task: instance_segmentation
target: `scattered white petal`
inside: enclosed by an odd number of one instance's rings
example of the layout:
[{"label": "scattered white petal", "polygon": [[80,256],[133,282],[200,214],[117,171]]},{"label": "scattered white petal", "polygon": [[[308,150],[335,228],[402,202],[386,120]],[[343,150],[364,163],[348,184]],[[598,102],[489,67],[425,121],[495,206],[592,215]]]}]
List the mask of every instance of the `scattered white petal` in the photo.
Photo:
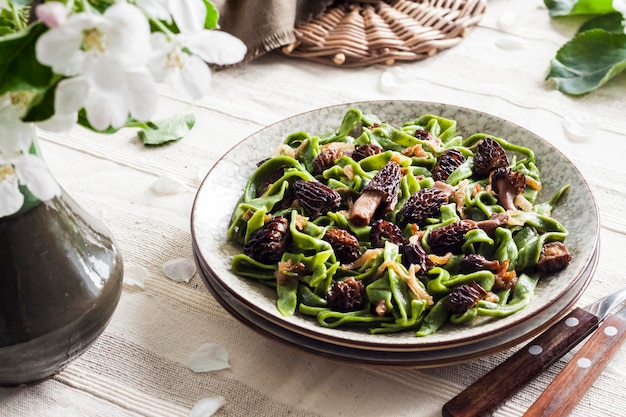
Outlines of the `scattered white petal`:
[{"label": "scattered white petal", "polygon": [[228,352],[222,347],[218,345],[209,343],[203,343],[199,348],[190,355],[188,366],[193,372],[208,372],[230,368],[228,361],[229,357]]},{"label": "scattered white petal", "polygon": [[197,178],[202,182],[205,178],[207,175],[209,170],[206,168],[199,168],[197,172]]},{"label": "scattered white petal", "polygon": [[525,46],[525,42],[521,39],[505,36],[507,37],[500,37],[495,41],[495,45],[501,49],[506,50],[517,50],[521,49]]},{"label": "scattered white petal", "polygon": [[137,265],[128,265],[124,267],[124,271],[123,284],[129,287],[137,287],[141,289],[145,289],[145,281],[149,275],[148,271],[145,267]]},{"label": "scattered white petal", "polygon": [[563,121],[563,126],[567,136],[572,142],[590,142],[595,136],[599,127],[599,123],[592,116],[586,115],[576,117],[566,116]]},{"label": "scattered white petal", "polygon": [[187,192],[191,189],[178,178],[170,174],[165,174],[151,184],[150,189],[154,192],[158,194],[174,194]]},{"label": "scattered white petal", "polygon": [[379,86],[382,91],[393,92],[391,91],[402,89],[407,87],[413,81],[415,76],[415,72],[406,70],[401,67],[393,67],[385,70],[381,76]]},{"label": "scattered white petal", "polygon": [[519,14],[512,12],[505,12],[499,17],[497,24],[499,29],[505,32],[514,32],[515,28],[518,24],[519,18]]},{"label": "scattered white petal", "polygon": [[220,396],[216,397],[205,398],[198,401],[193,408],[190,413],[190,417],[210,417],[226,403],[225,398]]},{"label": "scattered white petal", "polygon": [[196,272],[196,266],[193,260],[185,258],[178,258],[167,261],[163,264],[162,269],[166,276],[174,281],[179,282],[188,282],[193,276]]},{"label": "scattered white petal", "polygon": [[96,208],[93,213],[95,217],[99,220],[103,220],[105,219],[107,215],[107,211],[105,209],[101,208]]}]

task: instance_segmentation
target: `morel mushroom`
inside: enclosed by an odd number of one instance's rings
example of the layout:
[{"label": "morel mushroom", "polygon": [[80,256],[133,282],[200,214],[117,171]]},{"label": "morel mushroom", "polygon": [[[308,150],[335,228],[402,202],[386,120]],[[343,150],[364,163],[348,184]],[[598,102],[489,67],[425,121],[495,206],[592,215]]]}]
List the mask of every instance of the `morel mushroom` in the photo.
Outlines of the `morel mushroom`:
[{"label": "morel mushroom", "polygon": [[346,230],[335,228],[328,228],[325,233],[322,239],[330,244],[338,261],[344,264],[352,263],[358,259],[361,255],[359,242],[357,238]]},{"label": "morel mushroom", "polygon": [[420,244],[414,243],[410,243],[402,246],[402,263],[405,267],[409,268],[411,264],[419,265],[419,270],[422,275],[426,274],[428,271],[434,267],[434,263]]},{"label": "morel mushroom", "polygon": [[445,182],[452,173],[458,167],[465,162],[465,158],[459,150],[453,149],[449,149],[444,152],[439,158],[437,163],[433,171],[432,177],[436,181],[440,181]]},{"label": "morel mushroom", "polygon": [[461,285],[453,289],[450,293],[446,305],[448,309],[451,313],[462,314],[466,312],[473,307],[482,299],[486,297],[487,293],[477,282],[471,281],[470,283]]},{"label": "morel mushroom", "polygon": [[308,216],[312,218],[316,218],[329,211],[336,211],[339,207],[341,203],[341,197],[339,193],[320,182],[314,181],[297,180],[292,185],[296,198]]},{"label": "morel mushroom", "polygon": [[388,241],[397,245],[401,248],[405,244],[405,239],[399,227],[391,222],[383,219],[379,219],[374,222],[371,227],[370,236],[373,248],[380,248],[385,246],[385,242]]},{"label": "morel mushroom", "polygon": [[544,244],[542,247],[541,253],[537,265],[537,267],[540,271],[550,273],[557,272],[565,268],[571,261],[571,256],[565,244],[557,241]]},{"label": "morel mushroom", "polygon": [[354,161],[359,161],[373,155],[380,154],[383,150],[381,147],[370,143],[367,144],[357,145],[351,156]]},{"label": "morel mushroom", "polygon": [[494,272],[498,270],[500,266],[499,261],[495,260],[490,260],[486,259],[483,255],[479,254],[468,254],[463,257],[460,262],[460,271],[466,274],[476,272],[482,270],[488,270]]},{"label": "morel mushroom", "polygon": [[498,203],[506,210],[515,210],[516,208],[514,203],[517,195],[524,192],[526,182],[525,177],[522,173],[510,171],[505,168],[497,168],[492,172],[491,179],[492,188],[496,194],[498,199]]},{"label": "morel mushroom", "polygon": [[476,222],[467,220],[462,220],[434,229],[428,234],[428,245],[430,246],[431,252],[437,255],[444,255],[449,252],[454,253],[460,253],[462,245],[465,241],[465,236],[467,232],[476,228]]},{"label": "morel mushroom", "polygon": [[433,137],[431,133],[427,130],[423,129],[416,129],[416,131],[414,133],[414,137],[421,140],[429,140],[433,139]]},{"label": "morel mushroom", "polygon": [[427,218],[438,215],[441,207],[448,202],[449,194],[438,188],[424,188],[411,195],[399,211],[399,224],[404,225],[412,223],[422,226],[426,223]]},{"label": "morel mushroom", "polygon": [[365,287],[362,282],[351,277],[350,277],[342,281],[335,282],[327,292],[327,297],[328,305],[331,309],[343,312],[356,311],[361,309],[364,307],[366,300],[366,292]]},{"label": "morel mushroom", "polygon": [[389,161],[372,179],[364,188],[361,194],[354,203],[350,212],[350,222],[358,226],[364,226],[369,224],[374,215],[379,209],[383,212],[391,211],[396,204],[401,174],[400,167],[395,161]]},{"label": "morel mushroom", "polygon": [[481,177],[487,177],[492,170],[499,168],[505,168],[509,166],[509,162],[505,152],[501,145],[493,139],[489,138],[486,138],[478,144],[476,154],[474,158],[474,164],[473,169],[475,174]]},{"label": "morel mushroom", "polygon": [[489,219],[478,221],[476,222],[476,226],[481,229],[485,231],[489,236],[493,236],[497,228],[501,226],[506,225],[509,219],[509,215],[506,213],[494,213]]},{"label": "morel mushroom", "polygon": [[243,250],[244,254],[259,262],[269,264],[275,263],[281,259],[282,255],[285,251],[290,238],[289,229],[289,223],[288,219],[282,216],[276,216],[271,219],[259,229],[253,233],[248,242],[244,245]]},{"label": "morel mushroom", "polygon": [[326,147],[314,158],[312,162],[313,174],[321,174],[325,170],[333,166],[336,160],[343,156],[343,151],[335,147]]}]

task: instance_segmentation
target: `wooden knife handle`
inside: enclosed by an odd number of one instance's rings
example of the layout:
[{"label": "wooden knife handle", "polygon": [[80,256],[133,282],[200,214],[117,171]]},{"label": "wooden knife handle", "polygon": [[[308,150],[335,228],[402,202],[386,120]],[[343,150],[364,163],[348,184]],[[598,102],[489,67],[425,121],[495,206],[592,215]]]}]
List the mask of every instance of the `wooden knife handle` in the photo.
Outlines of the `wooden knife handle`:
[{"label": "wooden knife handle", "polygon": [[626,339],[626,319],[616,315],[612,315],[607,317],[599,328],[589,339],[523,416],[529,417],[546,416],[552,417],[567,416],[580,401],[586,392],[620,348],[622,344]]},{"label": "wooden knife handle", "polygon": [[475,417],[482,416],[490,412],[534,378],[541,373],[592,332],[598,325],[598,317],[580,308],[576,308],[558,322],[498,366],[471,385],[443,406],[442,413],[443,417]]}]

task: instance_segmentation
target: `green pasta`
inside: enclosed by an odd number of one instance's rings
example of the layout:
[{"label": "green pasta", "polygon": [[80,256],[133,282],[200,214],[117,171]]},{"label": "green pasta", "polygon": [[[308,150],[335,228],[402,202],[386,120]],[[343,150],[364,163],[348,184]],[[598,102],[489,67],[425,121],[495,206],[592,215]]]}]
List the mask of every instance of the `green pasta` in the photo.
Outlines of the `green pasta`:
[{"label": "green pasta", "polygon": [[231,219],[227,237],[244,249],[232,259],[232,270],[243,279],[253,279],[276,289],[276,309],[284,316],[299,314],[314,317],[323,328],[361,327],[374,334],[407,331],[423,337],[432,334],[445,325],[462,326],[511,315],[529,305],[540,277],[564,269],[572,258],[564,244],[568,230],[550,214],[569,186],[562,187],[546,202],[537,202],[542,180],[533,150],[480,131],[465,138],[458,135],[456,121],[434,115],[424,114],[397,127],[354,109],[350,109],[334,132],[294,132],[285,139],[275,155],[260,163],[248,181]]}]

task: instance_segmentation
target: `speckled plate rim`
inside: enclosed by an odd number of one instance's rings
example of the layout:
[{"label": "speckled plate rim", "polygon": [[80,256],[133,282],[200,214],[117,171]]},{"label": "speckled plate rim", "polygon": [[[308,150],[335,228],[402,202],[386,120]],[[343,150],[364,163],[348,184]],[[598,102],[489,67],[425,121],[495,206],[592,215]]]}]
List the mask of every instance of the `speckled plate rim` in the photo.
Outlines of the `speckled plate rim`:
[{"label": "speckled plate rim", "polygon": [[[573,163],[551,144],[528,130],[501,118],[468,108],[441,103],[381,100],[348,103],[330,106],[292,116],[262,129],[243,140],[224,155],[207,174],[198,191],[192,208],[191,223],[192,240],[197,250],[197,255],[223,287],[236,297],[264,316],[270,316],[287,328],[297,329],[320,339],[341,341],[345,344],[360,346],[375,346],[385,349],[438,349],[470,343],[494,337],[540,314],[580,280],[589,263],[599,239],[599,223],[597,207],[589,186]],[[430,337],[416,338],[413,331],[395,334],[373,335],[361,330],[322,328],[311,318],[298,315],[283,318],[275,307],[275,296],[270,289],[257,282],[234,275],[230,270],[230,260],[240,249],[226,240],[226,232],[232,212],[247,180],[255,168],[256,161],[271,155],[273,150],[291,133],[304,130],[314,134],[321,134],[337,129],[346,110],[356,107],[367,113],[372,113],[396,125],[425,113],[436,114],[458,120],[458,134],[465,136],[480,131],[504,138],[513,143],[529,146],[534,150],[544,181],[543,201],[559,187],[568,183],[573,185],[555,211],[556,217],[565,224],[570,232],[567,242],[574,259],[565,270],[540,282],[534,300],[523,310],[513,315],[476,326],[447,326]],[[552,187],[546,178],[564,178]]]}]

